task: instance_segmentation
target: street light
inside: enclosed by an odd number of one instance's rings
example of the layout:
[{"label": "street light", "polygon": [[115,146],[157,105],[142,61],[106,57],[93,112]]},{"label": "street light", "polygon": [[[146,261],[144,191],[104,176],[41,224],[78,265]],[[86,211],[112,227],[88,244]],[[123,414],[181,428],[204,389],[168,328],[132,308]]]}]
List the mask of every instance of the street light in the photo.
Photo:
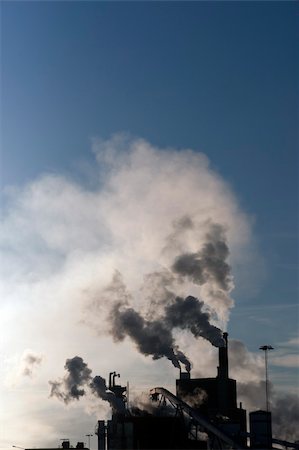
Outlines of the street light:
[{"label": "street light", "polygon": [[94,436],[92,435],[94,434],[87,434],[84,436],[88,437],[88,447],[90,450],[90,437]]},{"label": "street light", "polygon": [[265,357],[265,367],[266,385],[266,411],[269,412],[269,408],[268,389],[268,351],[275,349],[270,345],[263,345],[265,346],[260,346],[259,349],[264,351]]}]

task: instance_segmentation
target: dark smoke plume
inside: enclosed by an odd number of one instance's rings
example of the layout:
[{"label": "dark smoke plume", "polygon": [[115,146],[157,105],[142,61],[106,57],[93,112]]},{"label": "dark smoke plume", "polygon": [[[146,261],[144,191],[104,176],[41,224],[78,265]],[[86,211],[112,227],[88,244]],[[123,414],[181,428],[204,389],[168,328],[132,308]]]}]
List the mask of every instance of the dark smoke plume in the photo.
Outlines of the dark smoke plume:
[{"label": "dark smoke plume", "polygon": [[222,335],[222,331],[218,328],[210,323],[210,315],[206,312],[202,311],[205,303],[192,296],[189,296],[185,299],[178,297],[176,298],[174,303],[165,308],[165,320],[172,330],[174,328],[188,329],[196,337],[203,337],[211,342],[213,346],[219,347],[224,345],[224,341]]},{"label": "dark smoke plume", "polygon": [[83,387],[90,379],[91,375],[91,371],[81,357],[77,356],[70,359],[67,359],[64,368],[66,369],[67,373],[62,380],[56,381],[48,381],[51,386],[51,390],[50,397],[54,396],[61,400],[67,404],[72,400],[77,399],[85,395],[85,391]]},{"label": "dark smoke plume", "polygon": [[[230,273],[230,266],[226,263],[229,253],[225,235],[225,230],[222,225],[209,222],[209,230],[206,236],[206,241],[202,248],[199,252],[192,254],[185,253],[177,257],[172,267],[172,271],[164,269],[145,275],[141,293],[148,308],[141,307],[138,312],[131,306],[133,297],[128,291],[120,273],[116,271],[111,282],[102,292],[98,303],[108,305],[108,322],[110,326],[109,330],[115,341],[123,341],[127,336],[135,343],[139,351],[144,355],[150,355],[155,360],[164,357],[168,358],[176,368],[180,368],[180,363],[184,364],[187,371],[190,371],[191,364],[186,356],[177,346],[173,334],[175,328],[188,330],[196,337],[202,337],[210,341],[213,345],[218,347],[224,345],[221,330],[210,323],[210,313],[204,310],[204,302],[191,296],[184,299],[175,294],[176,285],[185,276],[197,284],[210,283],[209,295],[212,295],[223,303],[228,301],[227,293],[232,289],[232,279]],[[184,231],[193,229],[195,225],[189,217],[185,217],[177,223],[173,239]]]},{"label": "dark smoke plume", "polygon": [[212,223],[210,226],[210,230],[206,235],[206,242],[200,251],[193,253],[186,253],[177,257],[172,267],[173,272],[187,278],[196,284],[202,285],[208,282],[215,282],[219,288],[227,292],[229,292],[232,288],[232,284],[231,269],[229,265],[226,261],[229,255],[229,251],[225,235],[225,230],[223,226],[219,224]]},{"label": "dark smoke plume", "polygon": [[123,309],[120,304],[116,306],[113,310],[110,316],[112,326],[111,333],[116,341],[123,341],[127,335],[135,342],[139,351],[145,355],[151,355],[154,360],[164,357],[168,358],[173,364],[175,367],[180,368],[180,361],[185,365],[187,370],[190,370],[190,363],[185,355],[179,350],[176,354],[174,350],[175,346],[173,337],[170,329],[164,325],[162,321],[156,320],[150,321],[145,319],[136,311],[132,308],[127,308]]},{"label": "dark smoke plume", "polygon": [[54,396],[61,400],[66,404],[75,399],[79,400],[82,396],[86,395],[86,388],[88,388],[101,399],[108,402],[113,409],[117,411],[124,411],[124,404],[121,399],[117,398],[113,392],[108,390],[105,379],[100,376],[91,377],[92,370],[88,368],[88,367],[81,357],[76,356],[70,359],[67,359],[64,367],[68,373],[64,376],[62,380],[56,381],[49,381],[51,388],[50,398]]},{"label": "dark smoke plume", "polygon": [[106,380],[100,376],[95,376],[92,381],[89,385],[93,393],[94,393],[100,398],[105,401],[109,402],[109,403],[113,410],[120,412],[125,410],[124,404],[122,400],[116,397],[114,393],[108,390],[107,386],[106,385]]},{"label": "dark smoke plume", "polygon": [[169,305],[164,308],[164,315],[158,319],[154,320],[147,320],[138,312],[131,308],[124,307],[120,303],[113,309],[110,315],[111,333],[116,341],[123,341],[128,335],[135,343],[139,351],[145,355],[151,355],[154,360],[166,357],[172,362],[175,367],[180,368],[180,363],[184,364],[187,371],[190,371],[191,366],[190,362],[186,356],[175,344],[172,332],[174,328],[187,329],[196,337],[203,337],[211,342],[213,345],[218,347],[224,345],[224,341],[222,335],[222,331],[210,323],[210,316],[208,312],[203,311],[204,303],[194,297],[190,296],[185,299],[178,297]]}]

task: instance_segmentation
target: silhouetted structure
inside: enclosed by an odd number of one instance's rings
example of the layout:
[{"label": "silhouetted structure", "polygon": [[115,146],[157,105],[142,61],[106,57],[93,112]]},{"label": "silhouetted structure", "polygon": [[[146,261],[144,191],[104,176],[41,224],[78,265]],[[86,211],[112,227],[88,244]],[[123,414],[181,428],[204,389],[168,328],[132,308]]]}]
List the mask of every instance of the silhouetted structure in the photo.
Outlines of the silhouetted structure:
[{"label": "silhouetted structure", "polygon": [[[247,439],[246,434],[246,412],[241,406],[237,408],[237,391],[236,380],[229,378],[228,365],[228,346],[227,333],[223,334],[225,345],[219,348],[219,360],[218,373],[216,378],[200,378],[192,379],[186,374],[181,375],[180,379],[176,381],[176,387],[177,397],[183,400],[190,398],[194,398],[194,409],[203,415],[210,421],[229,436],[240,446],[245,447]],[[196,399],[197,396],[201,399],[196,406]],[[202,393],[206,394],[203,396],[199,395]]]},{"label": "silhouetted structure", "polygon": [[82,450],[89,450],[89,448],[85,447],[84,442],[77,442],[77,445],[76,443],[75,447],[71,445],[69,440],[62,441],[60,448],[59,446],[54,448],[36,448],[36,447],[33,449],[24,449],[27,450],[59,450],[63,449],[67,450],[68,449],[74,449],[74,448]]},{"label": "silhouetted structure", "polygon": [[[162,387],[153,388],[150,392],[152,401],[147,410],[143,411],[135,407],[129,408],[127,404],[126,388],[115,384],[115,379],[118,375],[114,372],[110,373],[109,382],[109,388],[126,407],[121,410],[113,410],[112,419],[106,422],[102,420],[98,421],[96,433],[98,437],[98,450],[135,449],[243,449],[247,448],[258,449],[272,449],[272,442],[280,443],[278,439],[272,440],[271,413],[266,411],[258,411],[250,413],[250,432],[247,432],[246,413],[241,404],[237,407],[237,389],[236,380],[229,378],[228,353],[228,334],[223,333],[224,345],[219,348],[219,359],[218,372],[216,378],[191,378],[190,372],[180,372],[180,377],[176,382],[176,396]],[[293,448],[299,448],[296,444],[283,442]]]}]

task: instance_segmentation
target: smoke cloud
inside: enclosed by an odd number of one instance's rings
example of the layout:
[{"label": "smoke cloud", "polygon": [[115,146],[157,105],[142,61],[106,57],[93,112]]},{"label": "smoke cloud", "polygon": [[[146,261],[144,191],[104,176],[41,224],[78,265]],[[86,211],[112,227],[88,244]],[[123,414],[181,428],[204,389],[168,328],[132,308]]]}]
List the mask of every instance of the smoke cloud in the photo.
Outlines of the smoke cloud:
[{"label": "smoke cloud", "polygon": [[222,331],[218,328],[210,323],[210,316],[207,312],[203,312],[204,304],[205,303],[191,296],[189,296],[184,299],[177,297],[173,303],[165,308],[165,319],[172,329],[176,327],[178,328],[190,330],[192,334],[196,337],[200,336],[208,340],[213,346],[219,347],[224,345],[224,341],[222,335]]},{"label": "smoke cloud", "polygon": [[[225,261],[229,254],[225,239],[225,231],[222,226],[209,221],[204,227],[208,227],[201,253],[201,259],[197,260],[192,257],[194,264],[193,268],[186,263],[186,254],[176,258],[175,262],[170,269],[166,268],[145,274],[139,295],[145,296],[145,300],[137,301],[145,306],[138,311],[133,307],[134,298],[133,294],[129,292],[119,271],[115,272],[110,283],[100,293],[96,302],[92,306],[96,305],[96,310],[106,308],[107,314],[107,321],[111,325],[108,329],[116,342],[123,341],[127,336],[136,344],[136,348],[144,355],[151,355],[154,360],[164,357],[168,358],[176,368],[180,368],[180,363],[184,364],[187,371],[190,371],[191,365],[189,359],[179,347],[175,340],[174,333],[175,329],[188,330],[197,338],[202,337],[218,347],[224,345],[221,329],[211,323],[211,314],[208,307],[203,301],[189,295],[184,299],[176,295],[176,291],[182,288],[182,275],[192,274],[192,281],[195,281],[201,277],[199,284],[207,284],[211,293],[216,283],[225,296],[232,288],[232,279],[229,266]],[[184,229],[193,229],[194,225],[190,218],[185,217],[176,225],[176,229],[170,240],[173,244],[177,235]],[[215,311],[213,316],[217,317]]]},{"label": "smoke cloud", "polygon": [[273,400],[271,409],[272,413],[273,427],[273,435],[282,439],[287,440],[295,441],[299,440],[299,433],[298,429],[299,417],[299,396],[297,395],[285,394],[287,395],[279,395],[275,396]]},{"label": "smoke cloud", "polygon": [[[230,371],[233,377],[237,378],[238,399],[242,401],[245,407],[248,411],[252,411],[260,409],[265,410],[266,406],[264,372],[264,363],[263,356],[251,353],[241,341],[231,339],[229,342],[229,355]],[[278,393],[270,381],[268,386],[270,403],[270,410],[272,413],[273,436],[279,439],[294,441],[299,439],[298,427],[299,413],[299,397],[296,395]]]},{"label": "smoke cloud", "polygon": [[94,394],[95,393],[99,398],[109,403],[113,410],[120,412],[124,412],[125,410],[124,402],[119,398],[116,397],[114,393],[108,390],[105,379],[100,376],[95,376],[89,386]]},{"label": "smoke cloud", "polygon": [[38,366],[40,366],[42,362],[43,358],[43,356],[34,352],[30,350],[26,350],[23,354],[21,361],[21,374],[24,376],[32,377],[34,372]]},{"label": "smoke cloud", "polygon": [[206,241],[201,250],[196,253],[189,253],[178,256],[173,266],[173,270],[177,273],[190,279],[195,283],[201,285],[211,280],[216,283],[219,287],[225,291],[230,291],[233,287],[232,282],[231,269],[226,260],[230,254],[226,240],[224,227],[220,224],[210,223],[210,229],[206,236]]},{"label": "smoke cloud", "polygon": [[204,403],[208,400],[208,396],[205,390],[202,389],[197,387],[192,392],[192,393],[181,390],[179,391],[179,395],[181,399],[191,407],[196,408],[198,408]]},{"label": "smoke cloud", "polygon": [[[281,394],[276,392],[272,383],[270,381],[268,387],[269,391],[270,405],[270,410],[272,414],[272,433],[274,438],[290,441],[294,441],[299,440],[298,422],[299,420],[299,397],[295,394]],[[265,410],[265,381],[260,381],[258,382],[238,383],[238,396],[244,403],[247,409],[252,410],[260,409]]]},{"label": "smoke cloud", "polygon": [[62,380],[56,381],[48,381],[51,386],[51,390],[50,397],[56,397],[61,400],[67,405],[71,400],[75,399],[79,400],[79,398],[85,395],[85,391],[83,387],[90,379],[91,371],[81,357],[77,356],[66,360],[65,366],[64,366],[67,373]]},{"label": "smoke cloud", "polygon": [[[208,221],[209,229],[205,236],[205,242],[201,249],[195,253],[184,253],[177,256],[172,267],[173,272],[188,279],[194,283],[200,285],[207,285],[207,290],[212,300],[213,304],[222,303],[228,308],[233,307],[233,302],[229,295],[234,286],[233,279],[231,272],[231,268],[227,261],[230,252],[228,247],[225,227],[221,224]],[[190,222],[183,222],[190,229]]]},{"label": "smoke cloud", "polygon": [[121,399],[117,398],[114,393],[107,388],[106,381],[105,379],[98,375],[94,377],[91,376],[92,370],[88,368],[88,366],[81,357],[77,356],[67,359],[64,367],[67,372],[63,378],[57,381],[49,381],[51,388],[50,397],[55,397],[67,404],[73,400],[78,400],[87,394],[86,388],[87,389],[101,399],[109,403],[113,410],[118,411],[124,411],[124,404]]},{"label": "smoke cloud", "polygon": [[159,321],[150,321],[146,320],[137,312],[131,308],[120,310],[118,306],[111,312],[111,320],[113,327],[111,330],[113,336],[116,341],[124,340],[126,336],[129,336],[137,345],[138,350],[145,355],[151,355],[154,360],[162,358],[163,356],[169,359],[175,367],[180,368],[180,361],[185,364],[187,370],[190,370],[190,363],[186,356],[180,351],[176,352],[174,351],[175,345],[171,331]]},{"label": "smoke cloud", "polygon": [[[139,381],[149,365],[134,353],[138,345],[128,333],[127,343],[117,346],[109,338],[111,326],[109,315],[120,299],[120,311],[133,310],[142,331],[152,332],[151,322],[162,323],[164,329],[171,331],[172,339],[166,340],[180,363],[191,354],[194,362],[194,371],[199,369],[200,360],[210,360],[211,346],[201,339],[196,343],[189,329],[172,328],[165,320],[165,309],[175,303],[175,299],[192,296],[205,303],[204,313],[212,310],[210,324],[225,330],[232,302],[229,298],[230,275],[214,268],[219,259],[234,268],[234,276],[247,294],[248,272],[256,281],[256,272],[248,271],[248,267],[256,267],[256,258],[248,216],[240,209],[237,198],[228,185],[210,166],[207,157],[202,153],[188,149],[160,149],[141,139],[129,139],[118,136],[105,142],[94,140],[93,145],[95,160],[93,165],[94,181],[82,180],[82,174],[76,177],[53,174],[43,175],[22,187],[7,190],[1,232],[3,259],[7,262],[1,266],[3,287],[3,333],[12,346],[3,345],[4,356],[12,352],[19,355],[25,346],[31,348],[37,340],[47,357],[43,370],[44,382],[57,379],[51,374],[58,361],[64,361],[69,354],[87,354],[90,362],[97,364],[101,352],[106,351],[110,358],[101,360],[101,370],[108,371],[119,363],[118,370],[124,372],[134,362],[137,366],[135,383]],[[82,398],[80,391],[91,392],[88,383],[74,383],[73,391],[69,386],[68,370],[65,377],[52,382],[53,395],[66,402]],[[207,282],[200,284],[191,277],[175,271],[173,266],[182,255],[194,255],[202,262],[201,267]],[[117,269],[125,283],[125,289],[105,290]],[[26,394],[15,421],[29,412]],[[151,373],[156,369],[161,375],[161,383],[172,372],[161,374],[162,361],[157,360]],[[207,247],[210,242],[216,255],[211,264]],[[225,242],[230,254],[219,249],[218,241]],[[36,403],[44,405],[42,394],[35,392]],[[221,227],[217,238],[214,231],[215,226]],[[203,261],[210,263],[204,268]],[[212,364],[206,369],[212,371]]]},{"label": "smoke cloud", "polygon": [[190,372],[191,364],[188,358],[175,341],[174,333],[175,329],[189,330],[196,338],[203,337],[217,347],[224,345],[221,330],[210,323],[211,317],[204,302],[190,296],[186,298],[175,297],[174,293],[170,291],[168,287],[174,288],[174,276],[165,269],[161,272],[156,272],[146,275],[145,283],[140,292],[150,292],[150,281],[152,281],[153,289],[151,295],[163,300],[160,304],[160,314],[156,310],[155,319],[151,312],[144,316],[132,307],[132,297],[124,283],[122,276],[119,272],[115,273],[110,284],[99,295],[98,304],[110,304],[110,309],[107,320],[110,325],[108,330],[116,342],[123,341],[127,336],[135,343],[139,352],[146,356],[151,355],[154,360],[164,357],[170,360],[175,367],[180,368],[180,363],[184,364],[186,370]]}]

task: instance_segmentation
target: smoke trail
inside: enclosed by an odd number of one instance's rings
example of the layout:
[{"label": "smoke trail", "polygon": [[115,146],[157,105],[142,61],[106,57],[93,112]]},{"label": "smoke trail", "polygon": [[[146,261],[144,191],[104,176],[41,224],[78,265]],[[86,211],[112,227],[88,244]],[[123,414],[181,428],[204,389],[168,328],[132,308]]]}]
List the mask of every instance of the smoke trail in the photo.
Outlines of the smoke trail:
[{"label": "smoke trail", "polygon": [[100,398],[105,401],[109,402],[110,405],[114,411],[123,412],[125,411],[125,406],[123,401],[119,398],[117,398],[113,392],[108,390],[107,386],[106,385],[106,380],[100,376],[95,376],[89,385],[93,393],[94,393]]},{"label": "smoke trail", "polygon": [[213,345],[217,347],[223,346],[224,342],[221,330],[209,322],[210,317],[208,313],[203,311],[204,304],[205,303],[191,296],[184,299],[179,297],[176,298],[174,303],[165,308],[165,320],[171,328],[189,329],[195,337],[203,337],[209,341]]},{"label": "smoke trail", "polygon": [[196,284],[202,285],[209,282],[216,283],[217,286],[224,291],[229,292],[233,286],[232,284],[231,269],[229,265],[226,261],[229,255],[229,249],[226,240],[224,227],[220,224],[216,223],[211,223],[209,232],[206,235],[206,241],[201,250],[195,253],[186,253],[179,256],[175,259],[172,269],[175,273],[187,278]]},{"label": "smoke trail", "polygon": [[126,336],[129,336],[137,346],[138,350],[145,355],[151,355],[154,360],[164,357],[168,358],[173,364],[175,367],[180,368],[180,360],[190,371],[190,363],[185,355],[179,350],[176,354],[174,350],[175,346],[173,337],[170,329],[163,325],[162,321],[156,320],[150,321],[145,319],[136,311],[132,308],[123,309],[120,304],[115,306],[110,315],[111,325],[112,325],[111,332],[116,342],[124,340]]},{"label": "smoke trail", "polygon": [[90,379],[91,375],[91,371],[81,357],[77,356],[70,359],[67,359],[64,367],[67,373],[62,380],[54,381],[49,381],[51,388],[50,397],[56,397],[61,400],[66,404],[75,399],[79,400],[79,398],[85,395],[85,391],[83,387]]},{"label": "smoke trail", "polygon": [[116,397],[112,391],[109,391],[106,385],[106,380],[99,375],[92,378],[91,374],[92,372],[80,356],[76,356],[70,359],[67,359],[64,367],[67,373],[61,380],[55,381],[49,381],[51,388],[50,397],[56,397],[61,400],[66,404],[75,399],[79,400],[82,397],[86,395],[86,388],[90,389],[92,393],[96,395],[103,400],[108,402],[115,411],[123,412],[125,407],[122,399]]}]

